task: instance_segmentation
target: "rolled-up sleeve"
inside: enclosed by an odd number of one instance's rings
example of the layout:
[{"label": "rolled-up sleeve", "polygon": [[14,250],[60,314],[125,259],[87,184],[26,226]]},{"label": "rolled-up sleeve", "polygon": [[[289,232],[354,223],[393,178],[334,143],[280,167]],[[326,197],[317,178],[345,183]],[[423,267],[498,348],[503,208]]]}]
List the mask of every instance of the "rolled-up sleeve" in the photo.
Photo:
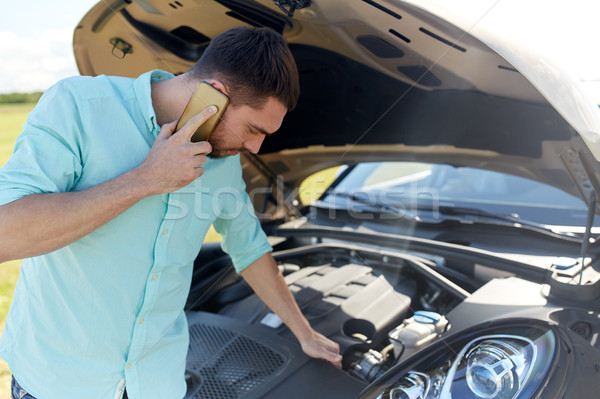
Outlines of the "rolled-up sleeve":
[{"label": "rolled-up sleeve", "polygon": [[273,251],[256,215],[249,197],[245,190],[245,184],[241,175],[241,170],[238,164],[233,177],[234,183],[229,191],[221,195],[222,209],[214,224],[215,230],[223,236],[221,245],[224,251],[231,256],[235,268],[238,273],[265,253]]},{"label": "rolled-up sleeve", "polygon": [[[82,169],[80,146],[80,139],[81,123],[76,101],[68,89],[63,84],[59,83],[46,91],[34,109],[29,115],[21,133],[16,140],[12,156],[0,170],[0,206],[31,194],[63,192],[70,191],[76,183]],[[72,118],[65,118],[64,115],[72,115]]]}]

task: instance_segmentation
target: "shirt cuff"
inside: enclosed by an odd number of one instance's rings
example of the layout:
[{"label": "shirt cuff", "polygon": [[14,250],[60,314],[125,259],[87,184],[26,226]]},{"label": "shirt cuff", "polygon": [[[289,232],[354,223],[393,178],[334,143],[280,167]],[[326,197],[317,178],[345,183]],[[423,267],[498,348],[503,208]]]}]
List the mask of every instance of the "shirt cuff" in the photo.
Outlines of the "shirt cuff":
[{"label": "shirt cuff", "polygon": [[246,255],[241,256],[233,258],[233,262],[235,269],[238,274],[244,269],[266,253],[272,252],[272,248],[267,242],[265,244],[251,251]]}]

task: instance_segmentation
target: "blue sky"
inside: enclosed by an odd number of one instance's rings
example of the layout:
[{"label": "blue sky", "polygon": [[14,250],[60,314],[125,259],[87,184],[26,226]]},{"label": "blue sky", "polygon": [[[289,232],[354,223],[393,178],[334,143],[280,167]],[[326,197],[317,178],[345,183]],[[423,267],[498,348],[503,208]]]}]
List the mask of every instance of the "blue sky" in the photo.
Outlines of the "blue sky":
[{"label": "blue sky", "polygon": [[53,83],[62,78],[78,74],[72,51],[72,35],[74,28],[82,17],[98,0],[24,0],[17,2],[13,2],[11,6],[5,6],[3,11],[0,15],[0,93],[6,93],[20,91],[44,90]]}]

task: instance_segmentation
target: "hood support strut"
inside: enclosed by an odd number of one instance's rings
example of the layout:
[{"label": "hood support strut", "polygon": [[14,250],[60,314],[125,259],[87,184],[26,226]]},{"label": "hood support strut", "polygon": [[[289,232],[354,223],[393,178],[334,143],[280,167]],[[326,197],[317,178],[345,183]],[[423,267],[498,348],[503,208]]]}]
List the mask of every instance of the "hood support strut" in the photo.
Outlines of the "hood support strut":
[{"label": "hood support strut", "polygon": [[580,251],[581,265],[579,276],[580,276],[579,285],[582,285],[583,281],[583,277],[585,265],[585,260],[588,254],[591,239],[593,244],[597,241],[591,238],[591,230],[593,223],[596,210],[597,198],[595,192],[590,194],[590,197],[588,201],[589,206],[586,221],[585,231]]},{"label": "hood support strut", "polygon": [[597,196],[594,183],[579,153],[571,148],[567,148],[560,153],[561,157],[586,202],[588,209],[584,234],[580,250],[580,268],[571,268],[567,270],[559,270],[554,266],[549,270],[551,274],[549,280],[550,294],[563,299],[577,301],[591,301],[600,297],[600,274],[592,267],[593,259],[586,265],[590,244],[596,244],[597,240],[591,237],[591,231],[597,209]]}]

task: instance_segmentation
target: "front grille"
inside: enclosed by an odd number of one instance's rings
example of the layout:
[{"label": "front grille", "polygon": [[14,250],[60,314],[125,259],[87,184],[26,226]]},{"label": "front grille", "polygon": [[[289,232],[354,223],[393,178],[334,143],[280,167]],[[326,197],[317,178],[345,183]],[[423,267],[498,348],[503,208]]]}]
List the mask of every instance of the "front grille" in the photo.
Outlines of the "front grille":
[{"label": "front grille", "polygon": [[187,359],[188,398],[199,399],[237,399],[256,389],[267,379],[277,373],[286,363],[285,356],[238,332],[219,327],[198,323],[190,326],[190,344]]}]

